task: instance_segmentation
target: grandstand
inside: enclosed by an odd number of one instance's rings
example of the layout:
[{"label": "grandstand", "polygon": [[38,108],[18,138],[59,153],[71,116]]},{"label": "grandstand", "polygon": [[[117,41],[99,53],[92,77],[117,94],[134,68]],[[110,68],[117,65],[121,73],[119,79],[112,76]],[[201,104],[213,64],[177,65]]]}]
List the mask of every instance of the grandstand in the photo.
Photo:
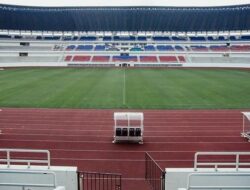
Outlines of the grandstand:
[{"label": "grandstand", "polygon": [[[250,63],[250,5],[191,7],[134,6],[122,7],[54,7],[24,6],[0,4],[0,67],[2,71],[0,77],[0,134],[0,190],[141,190],[183,190],[202,189],[227,190],[250,189],[249,103],[247,96],[250,89],[248,84]],[[166,73],[169,67],[182,72]],[[212,72],[208,74],[202,67],[210,67]],[[99,69],[82,69],[78,67],[96,67]],[[62,69],[41,67],[75,67]],[[195,73],[190,67],[202,68]],[[231,80],[224,80],[228,75]],[[106,70],[100,67],[111,67]],[[184,73],[187,66],[189,72]],[[120,119],[121,124],[115,123]],[[148,67],[147,69],[134,67]],[[164,99],[170,99],[170,103]]]},{"label": "grandstand", "polygon": [[[24,7],[20,6],[0,5],[0,12],[2,21],[0,24],[0,55],[2,67],[35,66],[140,66],[159,66],[166,67],[170,66],[179,67],[241,67],[248,68],[250,59],[249,55],[250,49],[249,14],[250,10],[249,5],[244,5],[221,7],[201,7],[197,8],[177,7],[137,7],[83,8],[54,8]],[[175,12],[175,20],[170,13]],[[150,22],[144,22],[146,17]],[[74,24],[76,19],[80,22]],[[85,19],[80,19],[82,14]],[[138,15],[146,15],[142,18]],[[183,17],[187,19],[180,19]]]}]

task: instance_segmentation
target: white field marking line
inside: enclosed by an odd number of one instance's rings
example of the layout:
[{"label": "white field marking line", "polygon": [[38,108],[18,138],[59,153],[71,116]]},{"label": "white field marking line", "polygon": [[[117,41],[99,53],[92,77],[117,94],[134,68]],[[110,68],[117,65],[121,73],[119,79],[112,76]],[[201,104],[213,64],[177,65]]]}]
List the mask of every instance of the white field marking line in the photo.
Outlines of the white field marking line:
[{"label": "white field marking line", "polygon": [[[65,143],[80,143],[97,144],[112,144],[111,141],[74,141],[56,140],[43,140],[45,139],[38,140],[40,139],[32,140],[14,139],[0,139],[3,141],[8,141],[17,142],[15,141],[22,142],[48,142]],[[198,142],[194,141],[178,142],[174,141],[170,142],[148,142],[148,141],[144,143],[151,144],[185,144],[197,144],[203,143],[212,144],[216,143],[217,144],[245,144],[248,142],[232,142],[234,141],[227,142],[223,141],[225,142],[207,141],[200,141]]]},{"label": "white field marking line", "polygon": [[124,67],[123,72],[124,70],[123,75],[123,104],[125,107],[126,103],[126,70]]}]

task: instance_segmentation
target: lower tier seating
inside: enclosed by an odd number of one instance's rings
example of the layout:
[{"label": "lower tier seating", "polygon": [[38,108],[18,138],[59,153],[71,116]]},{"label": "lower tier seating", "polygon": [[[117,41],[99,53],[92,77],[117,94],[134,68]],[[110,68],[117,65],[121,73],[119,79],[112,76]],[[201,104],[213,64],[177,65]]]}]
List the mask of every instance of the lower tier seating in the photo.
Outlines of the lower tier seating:
[{"label": "lower tier seating", "polygon": [[92,61],[93,62],[109,62],[110,56],[93,56]]},{"label": "lower tier seating", "polygon": [[77,62],[86,62],[90,61],[91,56],[74,56],[72,61]]}]

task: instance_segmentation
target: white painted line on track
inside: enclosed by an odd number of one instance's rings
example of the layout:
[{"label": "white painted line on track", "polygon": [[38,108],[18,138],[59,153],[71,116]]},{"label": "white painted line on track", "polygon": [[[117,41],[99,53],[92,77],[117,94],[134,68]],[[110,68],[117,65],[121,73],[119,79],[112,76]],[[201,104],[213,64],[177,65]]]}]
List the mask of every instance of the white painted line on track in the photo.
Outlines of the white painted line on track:
[{"label": "white painted line on track", "polygon": [[[55,140],[48,140],[40,139],[33,140],[15,139],[0,139],[3,141],[8,141],[17,142],[15,141],[22,142],[40,142],[55,143],[77,143],[100,144],[110,144],[112,145],[111,141],[73,141]],[[215,144],[213,143],[220,144],[245,144],[248,142],[241,142],[243,141],[238,142],[234,142],[234,141],[227,142],[223,141],[224,142],[212,141],[202,141],[198,142],[192,141],[178,142],[174,141],[170,142],[172,141],[168,142],[145,142],[145,144],[179,144],[194,144],[194,145],[198,143],[198,144],[200,143]]]}]

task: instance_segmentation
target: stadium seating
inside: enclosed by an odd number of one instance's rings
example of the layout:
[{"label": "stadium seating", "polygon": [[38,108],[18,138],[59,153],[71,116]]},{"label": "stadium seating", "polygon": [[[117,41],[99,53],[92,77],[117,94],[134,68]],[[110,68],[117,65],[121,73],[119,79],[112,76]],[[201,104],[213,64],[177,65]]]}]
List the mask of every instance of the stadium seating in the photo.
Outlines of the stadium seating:
[{"label": "stadium seating", "polygon": [[96,51],[105,51],[105,45],[96,45],[94,49]]},{"label": "stadium seating", "polygon": [[89,62],[91,57],[92,56],[84,56],[76,55],[78,56],[74,56],[73,59],[74,62]]},{"label": "stadium seating", "polygon": [[67,55],[64,60],[64,61],[68,61],[67,62],[71,61],[73,56]]},{"label": "stadium seating", "polygon": [[81,36],[79,40],[82,41],[95,41],[96,39],[96,37],[94,36],[82,36],[82,38]]},{"label": "stadium seating", "polygon": [[191,50],[194,51],[209,51],[209,48],[205,46],[201,45],[196,46],[198,45],[194,46],[190,46]]},{"label": "stadium seating", "polygon": [[145,51],[155,51],[156,50],[154,46],[152,45],[147,45],[144,47]]},{"label": "stadium seating", "polygon": [[140,62],[158,62],[157,57],[155,56],[140,56]]},{"label": "stadium seating", "polygon": [[66,49],[67,51],[71,51],[75,49],[77,47],[74,45],[70,45],[66,47]]},{"label": "stadium seating", "polygon": [[93,45],[78,45],[76,49],[76,50],[81,51],[89,51],[93,50]]},{"label": "stadium seating", "polygon": [[157,45],[157,50],[162,51],[174,51],[174,48],[170,45]]},{"label": "stadium seating", "polygon": [[137,56],[113,56],[112,61],[115,62],[137,62],[138,60],[137,61]]},{"label": "stadium seating", "polygon": [[92,61],[93,62],[109,62],[110,56],[93,56]]},{"label": "stadium seating", "polygon": [[213,51],[221,52],[222,51],[229,51],[229,50],[228,46],[224,45],[212,45],[211,47],[210,45],[210,50]]},{"label": "stadium seating", "polygon": [[161,62],[178,62],[177,57],[175,56],[159,56],[160,63]]}]

